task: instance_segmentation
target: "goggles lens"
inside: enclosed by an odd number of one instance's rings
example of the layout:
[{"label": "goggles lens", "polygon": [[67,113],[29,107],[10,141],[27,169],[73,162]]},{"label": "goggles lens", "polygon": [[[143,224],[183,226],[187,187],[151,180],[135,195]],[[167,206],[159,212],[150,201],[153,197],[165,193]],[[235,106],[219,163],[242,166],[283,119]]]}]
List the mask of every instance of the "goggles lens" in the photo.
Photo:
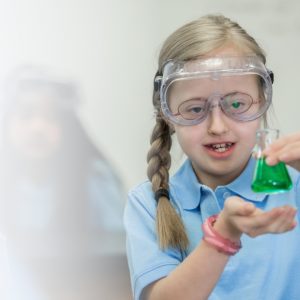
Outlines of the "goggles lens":
[{"label": "goggles lens", "polygon": [[[180,63],[169,62],[165,67],[162,79],[162,83],[160,91],[162,111],[166,117],[176,124],[185,125],[194,125],[199,123],[204,120],[212,109],[218,107],[229,117],[238,121],[250,121],[258,118],[265,113],[271,102],[272,90],[272,84],[267,70],[262,62],[256,57],[250,57],[221,58],[216,58],[192,62]],[[201,68],[204,64],[205,68]]]},{"label": "goggles lens", "polygon": [[[178,112],[172,114],[175,116],[181,117],[186,120],[201,120],[205,118],[211,109],[217,106],[220,107],[225,114],[233,118],[238,120],[242,119],[246,117],[248,118],[255,114],[259,111],[260,107],[260,100],[254,101],[250,95],[244,93],[238,92],[234,92],[224,96],[218,96],[219,100],[217,105],[214,104],[208,99],[203,98],[187,100],[181,103],[178,108]],[[213,98],[217,98],[216,96]]]}]

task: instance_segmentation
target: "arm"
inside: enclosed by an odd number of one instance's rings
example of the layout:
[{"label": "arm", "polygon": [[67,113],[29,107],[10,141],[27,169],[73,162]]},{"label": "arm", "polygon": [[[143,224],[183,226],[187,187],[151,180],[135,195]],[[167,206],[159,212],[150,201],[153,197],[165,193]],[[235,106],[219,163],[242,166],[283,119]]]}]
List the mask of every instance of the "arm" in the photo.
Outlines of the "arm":
[{"label": "arm", "polygon": [[[196,249],[171,273],[166,277],[151,284],[144,291],[144,299],[151,300],[186,299],[184,300],[195,299],[207,299],[215,286],[228,261],[229,256],[219,252],[213,247],[202,241]],[[224,208],[216,222],[214,227],[221,235],[234,241],[238,241],[243,232],[253,237],[266,233],[281,233],[293,229],[296,225],[294,219],[296,211],[294,208],[288,206],[275,208],[268,212],[264,212],[258,209],[253,205],[244,201],[237,197],[231,197],[226,200]]]}]

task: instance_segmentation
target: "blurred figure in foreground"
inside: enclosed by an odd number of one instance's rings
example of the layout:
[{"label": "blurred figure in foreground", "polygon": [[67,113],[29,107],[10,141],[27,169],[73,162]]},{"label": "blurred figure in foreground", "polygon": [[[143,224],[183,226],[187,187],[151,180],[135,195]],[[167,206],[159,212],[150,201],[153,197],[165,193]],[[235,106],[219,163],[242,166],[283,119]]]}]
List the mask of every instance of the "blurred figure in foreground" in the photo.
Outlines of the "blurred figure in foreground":
[{"label": "blurred figure in foreground", "polygon": [[[123,263],[122,257],[124,248],[122,222],[122,214],[124,199],[122,184],[112,167],[91,141],[81,125],[76,112],[78,101],[77,91],[73,84],[56,80],[38,68],[22,68],[8,81],[2,103],[2,124],[0,158],[1,167],[0,174],[0,232],[6,236],[11,269],[11,281],[22,282],[24,289],[20,288],[20,284],[13,290],[15,299],[100,299],[103,289],[109,289],[107,281],[101,288],[101,282],[107,279],[107,269],[111,270],[118,268],[118,258]],[[29,284],[23,284],[25,276]],[[112,291],[106,291],[109,298]]]}]

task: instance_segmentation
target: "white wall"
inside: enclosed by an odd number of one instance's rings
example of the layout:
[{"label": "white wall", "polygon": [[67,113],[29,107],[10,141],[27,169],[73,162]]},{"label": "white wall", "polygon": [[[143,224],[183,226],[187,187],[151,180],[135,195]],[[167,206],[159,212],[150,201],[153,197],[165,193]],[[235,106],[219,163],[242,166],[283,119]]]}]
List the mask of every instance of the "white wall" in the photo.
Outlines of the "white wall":
[{"label": "white wall", "polygon": [[153,116],[151,104],[152,84],[159,49],[163,41],[171,32],[184,23],[207,13],[222,13],[239,22],[268,52],[268,66],[275,72],[274,103],[280,127],[284,133],[295,131],[300,127],[299,109],[298,70],[300,70],[300,39],[299,35],[300,23],[300,3],[295,0],[286,1],[276,0],[249,0],[239,1],[231,0],[215,1],[207,0],[165,1],[113,0],[109,1],[99,0],[0,0],[0,79],[2,80],[13,67],[23,63],[40,64],[49,67],[60,75],[73,79],[77,82],[81,90],[82,99],[81,114],[83,121],[94,139],[116,166],[128,188],[145,178],[146,166],[145,158],[149,143],[149,138],[153,123]]}]

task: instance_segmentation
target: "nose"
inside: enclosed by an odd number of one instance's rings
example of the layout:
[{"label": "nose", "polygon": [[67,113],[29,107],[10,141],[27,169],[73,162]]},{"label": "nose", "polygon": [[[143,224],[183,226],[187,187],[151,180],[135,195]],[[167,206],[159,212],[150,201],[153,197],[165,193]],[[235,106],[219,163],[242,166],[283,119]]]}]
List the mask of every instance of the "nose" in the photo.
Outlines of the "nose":
[{"label": "nose", "polygon": [[224,113],[222,111],[219,102],[220,97],[211,102],[211,104],[208,117],[208,125],[207,130],[210,135],[215,135],[220,136],[226,134],[229,130],[228,125],[226,121],[226,117]]}]

